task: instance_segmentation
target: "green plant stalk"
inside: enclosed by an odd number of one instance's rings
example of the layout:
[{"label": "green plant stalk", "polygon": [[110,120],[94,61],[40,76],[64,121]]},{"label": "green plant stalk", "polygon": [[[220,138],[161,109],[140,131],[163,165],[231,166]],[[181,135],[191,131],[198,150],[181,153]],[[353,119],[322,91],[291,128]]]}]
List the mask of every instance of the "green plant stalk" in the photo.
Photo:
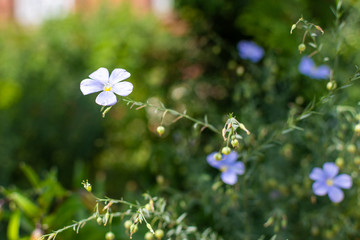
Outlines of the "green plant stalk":
[{"label": "green plant stalk", "polygon": [[221,131],[211,124],[210,124],[206,121],[201,121],[190,116],[185,113],[181,113],[175,110],[168,108],[161,104],[161,106],[157,106],[147,102],[146,103],[135,101],[127,97],[121,99],[126,102],[128,105],[131,104],[131,108],[134,106],[138,106],[140,107],[136,108],[137,110],[142,108],[144,107],[148,107],[153,108],[159,111],[166,112],[168,112],[178,117],[175,121],[181,118],[185,118],[195,123],[196,124],[203,126],[202,129],[203,131],[206,127],[207,128],[214,132],[221,135]]}]

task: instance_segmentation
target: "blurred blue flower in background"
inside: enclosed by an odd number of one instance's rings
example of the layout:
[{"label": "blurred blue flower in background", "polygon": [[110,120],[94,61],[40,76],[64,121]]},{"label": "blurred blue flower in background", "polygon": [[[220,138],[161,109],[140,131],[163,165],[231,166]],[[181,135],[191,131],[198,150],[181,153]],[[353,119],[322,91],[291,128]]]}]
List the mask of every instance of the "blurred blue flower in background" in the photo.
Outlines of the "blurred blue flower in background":
[{"label": "blurred blue flower in background", "polygon": [[213,167],[218,169],[222,171],[221,176],[222,181],[227,184],[232,185],[234,185],[237,181],[237,175],[241,175],[244,173],[245,169],[244,163],[240,161],[236,161],[239,155],[235,152],[233,150],[230,154],[226,155],[222,155],[222,157],[219,161],[215,159],[215,155],[219,153],[218,152],[214,152],[208,155],[207,158],[207,162]]},{"label": "blurred blue flower in background", "polygon": [[316,66],[314,62],[310,57],[304,56],[301,60],[298,68],[300,73],[314,79],[328,79],[330,75],[330,69],[329,67],[325,65],[321,65],[317,67]]},{"label": "blurred blue flower in background", "polygon": [[327,194],[332,202],[337,203],[342,201],[344,197],[343,191],[339,188],[349,189],[352,185],[352,180],[350,176],[346,174],[342,174],[337,176],[339,170],[336,164],[328,162],[323,164],[323,169],[315,167],[309,175],[310,179],[315,180],[312,187],[315,194],[319,196],[323,196]]},{"label": "blurred blue flower in background", "polygon": [[264,49],[255,43],[251,41],[242,40],[237,44],[237,48],[240,56],[242,59],[246,59],[251,61],[255,63],[259,61],[263,58],[264,54]]},{"label": "blurred blue flower in background", "polygon": [[85,95],[97,92],[102,91],[95,100],[97,104],[104,106],[111,106],[115,104],[117,100],[115,93],[121,96],[128,96],[132,92],[133,88],[132,82],[122,81],[130,77],[130,73],[123,69],[118,68],[113,70],[109,78],[109,71],[105,68],[100,68],[88,76],[90,77],[90,79],[86,79],[82,81],[80,85],[80,89],[84,95]]}]

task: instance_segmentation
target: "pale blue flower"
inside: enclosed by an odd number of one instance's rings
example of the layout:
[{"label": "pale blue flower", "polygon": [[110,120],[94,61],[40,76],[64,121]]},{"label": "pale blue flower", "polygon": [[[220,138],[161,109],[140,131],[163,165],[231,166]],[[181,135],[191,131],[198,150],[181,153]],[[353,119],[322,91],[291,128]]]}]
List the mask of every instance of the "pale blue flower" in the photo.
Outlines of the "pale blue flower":
[{"label": "pale blue flower", "polygon": [[85,95],[101,91],[95,100],[97,104],[104,106],[110,106],[114,105],[117,101],[116,94],[122,96],[128,96],[132,92],[133,88],[132,82],[122,81],[130,77],[130,73],[123,69],[117,68],[113,70],[110,76],[108,70],[105,68],[100,68],[88,76],[90,77],[90,79],[86,79],[81,82],[80,86],[81,92]]},{"label": "pale blue flower", "polygon": [[301,73],[311,78],[316,79],[328,79],[330,75],[330,69],[329,67],[325,65],[321,65],[317,67],[314,62],[310,57],[304,56],[301,60],[298,68],[300,73]]},{"label": "pale blue flower", "polygon": [[208,155],[207,158],[207,162],[213,167],[218,169],[222,172],[221,174],[221,178],[223,182],[230,185],[234,185],[237,181],[237,175],[241,175],[244,173],[245,169],[244,163],[240,161],[236,161],[239,155],[235,152],[233,150],[230,154],[226,155],[222,155],[222,159],[218,161],[218,160],[215,159],[215,155],[219,152],[214,152]]},{"label": "pale blue flower", "polygon": [[319,196],[323,196],[327,194],[332,202],[337,203],[343,201],[344,195],[341,188],[347,189],[351,188],[352,184],[352,180],[350,176],[346,174],[337,175],[339,170],[336,164],[328,162],[323,164],[323,169],[315,167],[309,175],[310,179],[315,180],[312,187],[315,194]]},{"label": "pale blue flower", "polygon": [[263,58],[264,54],[264,49],[255,43],[251,41],[241,40],[237,45],[237,47],[240,57],[243,59],[249,60],[255,63],[259,61]]}]

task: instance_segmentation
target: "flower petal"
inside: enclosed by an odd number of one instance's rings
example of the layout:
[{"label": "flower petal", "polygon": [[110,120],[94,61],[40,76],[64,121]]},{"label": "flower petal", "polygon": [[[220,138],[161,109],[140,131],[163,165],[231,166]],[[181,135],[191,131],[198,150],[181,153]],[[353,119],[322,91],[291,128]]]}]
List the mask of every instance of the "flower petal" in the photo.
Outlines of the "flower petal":
[{"label": "flower petal", "polygon": [[109,73],[107,69],[102,67],[103,68],[100,68],[88,76],[92,79],[100,81],[104,83],[108,81],[109,77]]},{"label": "flower petal", "polygon": [[126,82],[122,82],[116,83],[116,84],[112,86],[111,91],[121,96],[127,96],[132,92],[133,88],[133,84],[129,82],[125,81]]},{"label": "flower petal", "polygon": [[333,186],[329,188],[328,193],[329,197],[331,201],[337,203],[342,201],[344,197],[344,195],[341,189]]},{"label": "flower petal", "polygon": [[330,162],[326,162],[326,164],[325,162],[323,166],[324,174],[325,174],[327,178],[334,178],[337,174],[339,169],[338,168],[336,164]]},{"label": "flower petal", "polygon": [[352,184],[352,179],[349,175],[345,174],[342,174],[334,178],[333,182],[335,186],[336,186],[347,189],[351,188]]},{"label": "flower petal", "polygon": [[309,178],[316,181],[320,180],[321,181],[326,181],[326,177],[322,169],[317,167],[315,167],[312,171],[309,176]]},{"label": "flower petal", "polygon": [[223,182],[230,185],[234,185],[237,181],[237,176],[235,172],[231,171],[226,171],[221,174],[221,178]]},{"label": "flower petal", "polygon": [[86,79],[80,83],[80,89],[83,94],[86,95],[97,92],[102,91],[104,88],[104,84],[101,82],[96,80]]},{"label": "flower petal", "polygon": [[243,59],[247,59],[255,63],[261,60],[264,55],[264,49],[255,43],[251,41],[242,40],[244,41],[240,41],[237,45],[237,48],[239,52],[240,57]]},{"label": "flower petal", "polygon": [[222,160],[225,164],[229,164],[235,162],[237,160],[238,156],[238,155],[235,151],[231,151],[230,154],[226,155],[223,156],[223,160]]},{"label": "flower petal", "polygon": [[311,76],[311,74],[314,68],[315,68],[315,64],[313,60],[310,58],[306,56],[302,58],[298,67],[299,72],[307,76]]},{"label": "flower petal", "polygon": [[223,164],[222,165],[223,160],[218,161],[215,159],[215,155],[219,152],[214,152],[212,153],[207,156],[207,160],[208,164],[212,166],[213,167],[220,169]]},{"label": "flower petal", "polygon": [[330,71],[331,71],[329,67],[325,65],[320,65],[322,66],[319,66],[313,74],[313,78],[318,79],[328,79],[330,75]]},{"label": "flower petal", "polygon": [[102,91],[97,97],[95,101],[96,101],[96,103],[102,106],[110,106],[114,105],[117,101],[116,96],[113,92],[109,91]]},{"label": "flower petal", "polygon": [[111,84],[114,84],[121,81],[126,79],[130,77],[131,74],[124,69],[117,68],[113,70],[110,76],[109,80]]},{"label": "flower petal", "polygon": [[245,170],[245,167],[243,162],[236,162],[230,166],[229,167],[231,170],[232,171],[237,174],[240,175],[244,174]]},{"label": "flower petal", "polygon": [[313,190],[313,192],[316,194],[314,195],[323,196],[328,192],[329,187],[327,186],[325,182],[317,181],[315,182],[314,182],[312,186]]}]

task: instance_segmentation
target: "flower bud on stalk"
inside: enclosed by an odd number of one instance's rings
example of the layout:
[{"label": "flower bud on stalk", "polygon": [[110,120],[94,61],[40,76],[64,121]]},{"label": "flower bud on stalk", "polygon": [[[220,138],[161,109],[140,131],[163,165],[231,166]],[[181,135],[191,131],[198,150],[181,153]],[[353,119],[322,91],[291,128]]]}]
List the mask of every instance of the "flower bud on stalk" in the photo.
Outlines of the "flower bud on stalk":
[{"label": "flower bud on stalk", "polygon": [[164,134],[165,130],[164,126],[158,126],[157,129],[157,133],[160,135],[158,136],[162,136]]},{"label": "flower bud on stalk", "polygon": [[222,148],[222,153],[226,155],[230,154],[231,150],[228,146]]},{"label": "flower bud on stalk", "polygon": [[105,236],[105,239],[107,240],[111,240],[115,239],[115,236],[113,232],[107,232]]},{"label": "flower bud on stalk", "polygon": [[300,43],[302,44],[299,44],[298,49],[300,53],[300,54],[304,51],[306,50],[306,45],[304,43]]},{"label": "flower bud on stalk", "polygon": [[214,156],[214,157],[216,161],[220,161],[222,159],[222,155],[220,153],[216,153]]},{"label": "flower bud on stalk", "polygon": [[235,147],[239,146],[239,143],[237,139],[235,139],[231,141],[231,145],[235,148]]},{"label": "flower bud on stalk", "polygon": [[125,230],[126,229],[130,229],[131,225],[132,225],[132,221],[128,220],[127,219],[124,223]]},{"label": "flower bud on stalk", "polygon": [[153,234],[151,232],[147,232],[144,237],[146,240],[152,240],[153,238]]},{"label": "flower bud on stalk", "polygon": [[155,232],[155,236],[157,239],[161,239],[164,235],[164,231],[161,229],[157,229]]},{"label": "flower bud on stalk", "polygon": [[354,130],[357,135],[360,136],[360,123],[358,123],[357,125],[356,123]]}]

